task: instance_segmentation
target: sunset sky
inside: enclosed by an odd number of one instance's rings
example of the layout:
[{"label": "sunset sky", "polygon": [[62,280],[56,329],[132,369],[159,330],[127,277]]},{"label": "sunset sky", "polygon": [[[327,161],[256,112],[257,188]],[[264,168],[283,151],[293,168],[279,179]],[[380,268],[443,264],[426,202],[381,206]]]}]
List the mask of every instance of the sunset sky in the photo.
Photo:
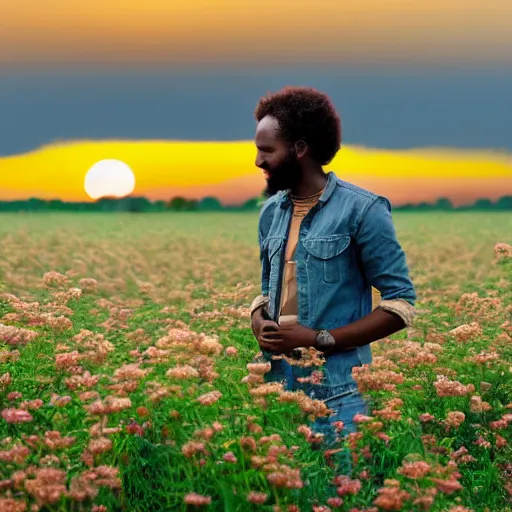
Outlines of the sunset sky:
[{"label": "sunset sky", "polygon": [[461,204],[479,197],[493,198],[512,192],[512,30],[512,3],[508,0],[451,0],[439,1],[361,0],[357,2],[291,0],[247,2],[228,0],[102,0],[19,0],[0,4],[0,200],[37,197],[86,200],[83,184],[86,171],[97,161],[111,157],[125,161],[136,174],[136,193],[156,199],[180,194],[195,198],[214,194],[226,202],[236,203],[259,194],[264,185],[260,171],[254,167],[254,108],[260,96],[288,84],[316,86],[330,95],[343,121],[344,147],[329,167],[342,178],[383,194],[395,202],[424,201],[446,196]]}]

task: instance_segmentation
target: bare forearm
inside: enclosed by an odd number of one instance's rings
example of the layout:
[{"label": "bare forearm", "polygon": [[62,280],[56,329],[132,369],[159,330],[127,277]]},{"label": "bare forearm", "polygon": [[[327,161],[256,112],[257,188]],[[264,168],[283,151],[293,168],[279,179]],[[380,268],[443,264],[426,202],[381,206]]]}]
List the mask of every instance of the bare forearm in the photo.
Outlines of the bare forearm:
[{"label": "bare forearm", "polygon": [[391,335],[401,330],[405,327],[405,322],[399,316],[379,308],[376,309],[363,318],[348,325],[328,331],[336,339],[336,345],[330,352],[336,352],[368,344]]}]

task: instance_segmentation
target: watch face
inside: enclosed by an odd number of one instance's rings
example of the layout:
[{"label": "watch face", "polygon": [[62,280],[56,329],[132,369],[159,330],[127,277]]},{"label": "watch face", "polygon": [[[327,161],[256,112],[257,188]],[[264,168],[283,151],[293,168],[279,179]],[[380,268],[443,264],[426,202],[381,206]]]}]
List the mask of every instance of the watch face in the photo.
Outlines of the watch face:
[{"label": "watch face", "polygon": [[335,344],[335,340],[334,339],[328,331],[324,331],[321,333],[322,345],[325,346],[330,346]]},{"label": "watch face", "polygon": [[335,342],[331,335],[328,331],[322,329],[318,332],[317,337],[317,346],[320,348],[330,347],[334,345],[336,343]]},{"label": "watch face", "polygon": [[329,338],[326,332],[325,331],[321,331],[319,335],[320,346],[325,346],[329,344]]}]

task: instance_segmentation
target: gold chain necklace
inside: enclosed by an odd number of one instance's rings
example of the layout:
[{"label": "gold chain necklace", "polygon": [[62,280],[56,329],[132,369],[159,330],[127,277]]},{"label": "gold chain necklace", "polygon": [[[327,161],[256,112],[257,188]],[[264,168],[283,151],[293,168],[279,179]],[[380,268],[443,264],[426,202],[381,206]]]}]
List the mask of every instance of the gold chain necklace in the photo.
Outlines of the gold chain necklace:
[{"label": "gold chain necklace", "polygon": [[302,197],[292,196],[292,201],[294,205],[293,216],[295,217],[299,216],[303,216],[315,205],[319,198],[322,194],[324,190],[318,192],[307,197]]}]

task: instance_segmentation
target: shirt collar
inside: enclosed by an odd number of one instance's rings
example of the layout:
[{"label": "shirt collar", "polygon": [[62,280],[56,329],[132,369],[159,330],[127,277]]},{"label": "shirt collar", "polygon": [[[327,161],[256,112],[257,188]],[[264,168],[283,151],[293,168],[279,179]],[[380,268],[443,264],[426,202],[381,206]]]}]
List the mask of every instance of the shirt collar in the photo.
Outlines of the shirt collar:
[{"label": "shirt collar", "polygon": [[[318,203],[324,204],[328,202],[334,191],[336,187],[337,179],[336,175],[331,170],[325,174],[327,174],[327,182],[323,192],[318,201]],[[284,208],[288,207],[291,203],[291,199],[290,196],[292,190],[288,189],[280,192],[281,196],[280,201],[281,207]]]}]

